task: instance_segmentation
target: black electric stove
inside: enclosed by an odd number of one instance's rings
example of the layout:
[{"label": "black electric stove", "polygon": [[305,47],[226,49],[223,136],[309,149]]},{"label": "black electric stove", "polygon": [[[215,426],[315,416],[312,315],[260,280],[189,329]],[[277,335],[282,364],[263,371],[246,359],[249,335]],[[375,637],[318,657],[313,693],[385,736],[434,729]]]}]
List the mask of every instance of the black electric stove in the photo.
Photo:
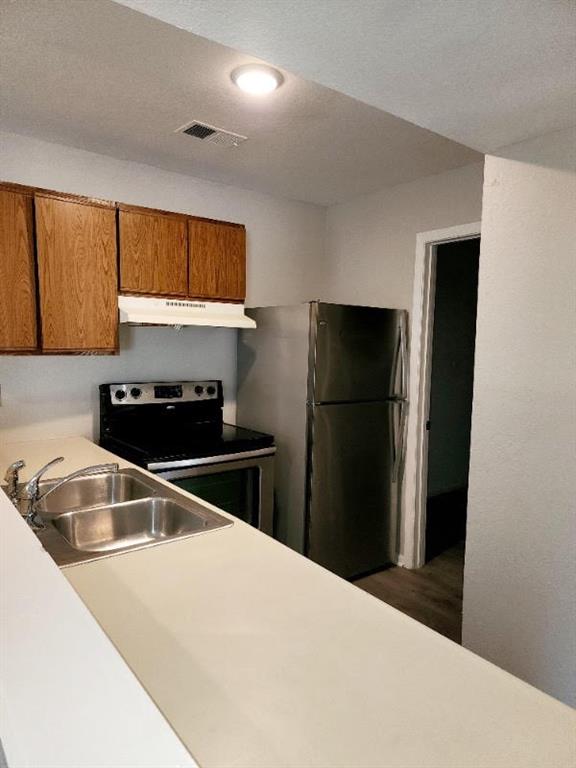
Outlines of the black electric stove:
[{"label": "black electric stove", "polygon": [[100,446],[154,473],[181,488],[269,534],[273,534],[273,466],[275,449],[273,436],[225,423],[222,416],[223,402],[221,381],[180,381],[176,382],[146,382],[106,384],[100,386]]},{"label": "black electric stove", "polygon": [[245,458],[241,455],[264,451],[274,453],[274,436],[222,422],[223,402],[222,383],[218,381],[181,381],[176,382],[161,382],[106,384],[100,385],[100,445],[136,464],[152,471],[167,470]]}]

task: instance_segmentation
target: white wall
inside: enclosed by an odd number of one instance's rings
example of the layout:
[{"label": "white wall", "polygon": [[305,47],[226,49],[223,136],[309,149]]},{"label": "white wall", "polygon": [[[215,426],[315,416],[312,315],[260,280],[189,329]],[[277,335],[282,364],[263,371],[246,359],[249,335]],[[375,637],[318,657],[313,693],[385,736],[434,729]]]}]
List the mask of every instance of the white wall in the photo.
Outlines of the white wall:
[{"label": "white wall", "polygon": [[480,220],[483,164],[474,164],[465,167],[380,191],[328,209],[327,226],[327,248],[329,272],[323,298],[330,301],[373,305],[407,309],[411,309],[416,242],[417,233]]},{"label": "white wall", "polygon": [[463,645],[571,705],[576,705],[576,536],[574,507],[576,495],[575,343],[576,231],[576,131],[556,133],[511,147],[486,161],[483,205],[467,544],[464,595]]},{"label": "white wall", "polygon": [[[315,297],[323,264],[325,240],[325,208],[212,183],[155,168],[4,132],[0,137],[0,179],[8,181],[244,223],[248,234],[248,305],[301,302]],[[234,330],[188,328],[178,335],[173,329],[122,329],[120,357],[0,357],[0,384],[1,388],[0,427],[6,440],[81,434],[90,437],[93,433],[96,384],[120,378],[129,380],[161,378],[223,378],[228,406],[224,415],[233,421],[235,414],[236,368],[236,340]]]}]

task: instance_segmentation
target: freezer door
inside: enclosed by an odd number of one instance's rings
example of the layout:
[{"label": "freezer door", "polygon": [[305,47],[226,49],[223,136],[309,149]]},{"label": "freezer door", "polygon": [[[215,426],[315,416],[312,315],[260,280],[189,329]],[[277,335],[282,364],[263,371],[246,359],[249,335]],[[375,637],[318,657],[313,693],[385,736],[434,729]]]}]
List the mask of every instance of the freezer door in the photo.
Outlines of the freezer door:
[{"label": "freezer door", "polygon": [[317,303],[313,303],[311,315],[311,352],[308,400],[315,403],[382,400],[391,397],[403,397],[406,377],[406,311]]},{"label": "freezer door", "polygon": [[309,406],[309,479],[307,517],[307,554],[314,561],[343,577],[348,578],[385,566],[392,558],[396,534],[396,508],[397,490],[393,478],[395,457],[398,453],[401,402],[380,402]]}]

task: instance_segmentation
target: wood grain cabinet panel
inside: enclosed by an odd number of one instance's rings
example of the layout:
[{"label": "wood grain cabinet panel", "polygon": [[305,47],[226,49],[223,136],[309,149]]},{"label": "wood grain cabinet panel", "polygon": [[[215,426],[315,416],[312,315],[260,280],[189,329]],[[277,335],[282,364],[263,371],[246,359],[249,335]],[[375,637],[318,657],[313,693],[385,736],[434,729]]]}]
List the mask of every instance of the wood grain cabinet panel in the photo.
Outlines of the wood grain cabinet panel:
[{"label": "wood grain cabinet panel", "polygon": [[37,347],[36,294],[34,260],[33,219],[33,200],[32,195],[5,190],[0,187],[0,351],[16,352],[21,351],[34,351]]},{"label": "wood grain cabinet panel", "polygon": [[114,204],[85,204],[37,195],[35,201],[37,250],[42,340],[42,349],[46,351],[112,353],[117,352],[118,340],[116,213]]},{"label": "wood grain cabinet panel", "polygon": [[246,291],[246,236],[244,226],[219,222],[196,219],[189,219],[189,295],[195,297],[234,300],[244,300]]},{"label": "wood grain cabinet panel", "polygon": [[122,292],[161,295],[187,296],[188,284],[188,249],[186,220],[183,216],[139,212],[121,207],[119,212],[120,240],[120,288]]}]

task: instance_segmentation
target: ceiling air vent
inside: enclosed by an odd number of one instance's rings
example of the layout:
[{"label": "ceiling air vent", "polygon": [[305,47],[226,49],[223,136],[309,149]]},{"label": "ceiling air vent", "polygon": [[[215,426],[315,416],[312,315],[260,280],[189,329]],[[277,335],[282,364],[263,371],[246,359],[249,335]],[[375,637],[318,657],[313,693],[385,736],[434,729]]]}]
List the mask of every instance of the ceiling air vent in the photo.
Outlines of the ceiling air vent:
[{"label": "ceiling air vent", "polygon": [[236,147],[248,139],[246,136],[238,134],[197,121],[193,121],[177,129],[175,133],[182,133],[207,143],[211,143],[226,147]]},{"label": "ceiling air vent", "polygon": [[205,125],[198,123],[194,123],[183,131],[183,132],[189,135],[203,140],[216,133],[215,129]]}]

